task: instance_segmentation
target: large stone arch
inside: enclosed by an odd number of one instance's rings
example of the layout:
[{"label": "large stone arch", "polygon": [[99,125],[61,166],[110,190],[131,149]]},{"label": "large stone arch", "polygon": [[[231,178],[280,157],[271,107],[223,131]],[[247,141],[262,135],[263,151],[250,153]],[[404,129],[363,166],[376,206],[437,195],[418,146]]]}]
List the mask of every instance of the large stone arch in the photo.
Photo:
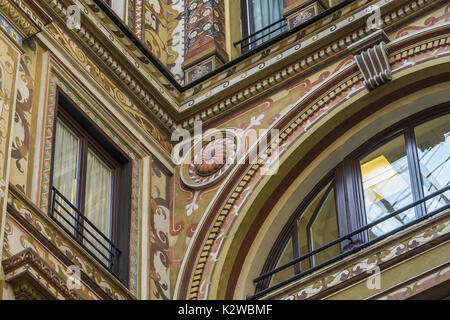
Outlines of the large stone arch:
[{"label": "large stone arch", "polygon": [[[414,55],[407,55],[414,36],[419,46],[429,40],[424,33],[417,34],[396,43],[391,47],[396,49],[390,57],[394,77],[390,84],[371,92],[364,89],[362,79],[355,65],[351,65],[315,91],[311,92],[280,119],[277,124],[281,131],[282,140],[295,140],[280,158],[280,172],[273,176],[257,176],[261,165],[242,165],[234,171],[212,202],[186,258],[179,280],[179,298],[204,299],[244,298],[253,291],[251,280],[258,275],[274,240],[292,212],[316,183],[349,153],[373,135],[410,115],[443,102],[450,101],[450,74],[446,72],[449,68],[448,45],[442,44],[447,53],[414,62]],[[254,187],[250,195],[242,200],[241,191],[253,181]],[[319,113],[325,101],[330,101],[330,96],[336,103],[323,114]],[[240,201],[238,212],[232,212],[234,205]],[[300,129],[304,133],[293,139],[295,132]],[[427,51],[426,46],[422,46],[424,55]],[[316,115],[314,122],[307,121]],[[397,62],[398,53],[402,59]]]}]

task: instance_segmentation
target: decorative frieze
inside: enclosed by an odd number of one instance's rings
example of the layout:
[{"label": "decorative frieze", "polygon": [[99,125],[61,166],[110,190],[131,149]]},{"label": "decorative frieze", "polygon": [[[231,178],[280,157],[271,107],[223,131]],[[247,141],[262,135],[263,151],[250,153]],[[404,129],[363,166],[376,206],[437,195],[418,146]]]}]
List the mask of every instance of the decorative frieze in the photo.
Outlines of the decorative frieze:
[{"label": "decorative frieze", "polygon": [[51,21],[50,17],[39,8],[33,1],[27,0],[0,0],[0,12],[8,21],[20,34],[21,38],[25,39],[30,37],[41,31],[44,26]]}]

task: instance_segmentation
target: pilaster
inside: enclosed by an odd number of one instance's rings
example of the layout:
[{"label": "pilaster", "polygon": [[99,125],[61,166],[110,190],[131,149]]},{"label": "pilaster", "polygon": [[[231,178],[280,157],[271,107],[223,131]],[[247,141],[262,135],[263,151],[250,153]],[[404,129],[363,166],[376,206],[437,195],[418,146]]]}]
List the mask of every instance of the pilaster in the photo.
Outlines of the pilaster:
[{"label": "pilaster", "polygon": [[185,37],[186,41],[185,48],[185,58],[182,66],[185,73],[186,82],[190,83],[200,78],[230,60],[226,52],[225,31],[225,11],[224,0],[188,0],[186,8],[186,22]]}]

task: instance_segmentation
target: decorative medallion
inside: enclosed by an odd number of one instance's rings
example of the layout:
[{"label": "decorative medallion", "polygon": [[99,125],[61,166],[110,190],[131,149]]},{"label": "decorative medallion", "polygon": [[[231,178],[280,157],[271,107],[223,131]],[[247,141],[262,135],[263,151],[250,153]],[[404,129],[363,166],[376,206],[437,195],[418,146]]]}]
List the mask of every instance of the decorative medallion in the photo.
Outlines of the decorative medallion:
[{"label": "decorative medallion", "polygon": [[180,176],[184,184],[193,189],[204,189],[216,183],[229,173],[230,170],[234,167],[242,152],[242,144],[239,136],[230,130],[216,130],[205,135],[202,140],[196,142],[192,148],[185,157],[180,169]]}]

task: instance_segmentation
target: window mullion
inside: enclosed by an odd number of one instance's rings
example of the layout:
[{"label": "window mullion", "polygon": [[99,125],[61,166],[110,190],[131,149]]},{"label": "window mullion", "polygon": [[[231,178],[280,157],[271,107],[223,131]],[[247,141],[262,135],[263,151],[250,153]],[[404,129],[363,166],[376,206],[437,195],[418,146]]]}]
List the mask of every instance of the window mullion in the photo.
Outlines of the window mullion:
[{"label": "window mullion", "polygon": [[[81,141],[80,163],[79,186],[79,197],[78,206],[80,213],[84,216],[86,191],[86,181],[87,163],[88,141],[87,137],[85,135]],[[84,220],[81,216],[78,219],[78,228],[81,235],[83,235],[83,226]]]},{"label": "window mullion", "polygon": [[[417,150],[414,132],[414,127],[409,127],[405,129],[405,137],[406,149],[407,153],[408,165],[410,169],[410,175],[412,187],[413,197],[413,201],[418,201],[424,197],[424,194],[422,186],[422,178],[420,170],[420,165]],[[426,212],[425,204],[423,203],[415,208],[415,212],[417,217],[423,216]]]},{"label": "window mullion", "polygon": [[[341,172],[343,188],[339,193],[341,197],[345,197],[342,201],[346,202],[345,213],[339,213],[339,215],[344,216],[347,220],[347,228],[345,233],[340,235],[343,236],[360,228],[367,224],[364,202],[364,198],[362,184],[362,177],[360,168],[356,159],[354,158],[348,158],[343,161]],[[346,246],[344,251],[349,250],[354,246],[368,241],[368,235],[366,231],[352,237],[352,243]]]},{"label": "window mullion", "polygon": [[[293,253],[293,257],[294,259],[300,257],[300,241],[298,231],[298,227],[297,223],[295,223],[293,224],[292,233],[292,239]],[[294,265],[294,274],[298,274],[302,271],[301,268],[301,263],[299,263]]]}]

